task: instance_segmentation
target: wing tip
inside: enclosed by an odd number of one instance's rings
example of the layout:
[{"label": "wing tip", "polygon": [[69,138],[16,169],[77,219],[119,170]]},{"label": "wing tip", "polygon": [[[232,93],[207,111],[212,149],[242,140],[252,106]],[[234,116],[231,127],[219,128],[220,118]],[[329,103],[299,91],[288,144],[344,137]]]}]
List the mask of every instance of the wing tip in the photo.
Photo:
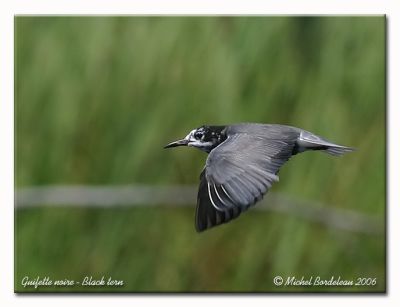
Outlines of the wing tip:
[{"label": "wing tip", "polygon": [[195,228],[196,232],[199,233],[203,232],[207,229],[209,228],[205,225],[200,224],[198,219],[196,217]]}]

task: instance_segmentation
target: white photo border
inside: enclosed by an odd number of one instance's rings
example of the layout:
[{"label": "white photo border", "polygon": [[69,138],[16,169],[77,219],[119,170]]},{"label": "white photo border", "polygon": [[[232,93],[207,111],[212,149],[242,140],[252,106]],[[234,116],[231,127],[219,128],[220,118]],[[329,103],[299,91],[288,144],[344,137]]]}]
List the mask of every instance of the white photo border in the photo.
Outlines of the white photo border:
[{"label": "white photo border", "polygon": [[[400,224],[397,220],[400,216],[399,196],[400,118],[400,33],[400,5],[398,0],[348,0],[344,1],[336,0],[326,1],[316,0],[248,1],[230,0],[174,1],[159,0],[123,1],[87,0],[78,2],[65,0],[53,1],[1,1],[0,8],[1,53],[0,58],[1,77],[0,82],[0,143],[1,152],[0,167],[1,172],[0,235],[1,248],[0,257],[0,305],[5,306],[52,306],[56,304],[61,307],[73,304],[89,304],[93,306],[108,306],[114,302],[122,306],[162,304],[168,306],[202,306],[216,302],[234,307],[247,302],[255,306],[276,305],[319,306],[336,306],[340,304],[358,303],[364,306],[391,306],[400,304],[400,265],[396,259],[400,259],[399,244]],[[387,179],[387,294],[316,295],[312,294],[216,295],[144,295],[126,294],[104,295],[55,295],[14,295],[14,112],[14,15],[35,15],[52,15],[56,14],[67,15],[112,15],[116,14],[127,15],[161,15],[290,15],[387,15]]]}]

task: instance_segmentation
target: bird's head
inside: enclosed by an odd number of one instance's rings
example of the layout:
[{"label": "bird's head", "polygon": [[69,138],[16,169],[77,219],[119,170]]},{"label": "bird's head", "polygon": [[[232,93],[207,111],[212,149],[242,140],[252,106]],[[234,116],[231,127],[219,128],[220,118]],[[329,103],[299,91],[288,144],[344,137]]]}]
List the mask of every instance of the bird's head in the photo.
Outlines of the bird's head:
[{"label": "bird's head", "polygon": [[225,133],[224,132],[225,126],[202,126],[193,130],[184,138],[173,142],[168,144],[163,148],[168,148],[180,146],[186,146],[195,147],[201,150],[209,153],[213,149],[226,139]]}]

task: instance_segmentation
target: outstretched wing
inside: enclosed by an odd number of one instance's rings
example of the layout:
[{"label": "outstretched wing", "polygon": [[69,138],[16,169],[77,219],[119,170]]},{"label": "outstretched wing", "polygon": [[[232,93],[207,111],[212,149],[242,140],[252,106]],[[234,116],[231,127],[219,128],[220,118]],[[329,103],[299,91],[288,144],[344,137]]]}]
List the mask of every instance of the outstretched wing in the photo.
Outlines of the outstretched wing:
[{"label": "outstretched wing", "polygon": [[224,211],[216,210],[212,204],[209,195],[208,184],[205,175],[205,168],[200,177],[200,184],[198,193],[196,213],[195,224],[196,230],[199,232],[220,224],[225,223],[239,216],[242,210],[240,207],[234,207],[223,210]]},{"label": "outstretched wing", "polygon": [[196,230],[200,232],[209,228],[229,221],[239,216],[244,211],[261,199],[275,181],[279,180],[277,174],[281,166],[291,157],[297,136],[294,134],[286,138],[268,138],[268,133],[266,136],[241,133],[229,135],[226,140],[211,152],[208,157],[205,168],[201,174],[196,215]]}]

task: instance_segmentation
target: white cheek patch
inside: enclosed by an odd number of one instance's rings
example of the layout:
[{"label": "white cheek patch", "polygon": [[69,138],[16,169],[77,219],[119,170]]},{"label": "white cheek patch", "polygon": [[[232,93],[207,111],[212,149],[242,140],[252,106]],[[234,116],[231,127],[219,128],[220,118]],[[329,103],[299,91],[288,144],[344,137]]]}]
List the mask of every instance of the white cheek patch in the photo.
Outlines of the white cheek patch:
[{"label": "white cheek patch", "polygon": [[188,146],[197,147],[207,147],[212,146],[212,142],[202,142],[198,140],[194,139],[190,139],[190,143],[188,143]]}]

